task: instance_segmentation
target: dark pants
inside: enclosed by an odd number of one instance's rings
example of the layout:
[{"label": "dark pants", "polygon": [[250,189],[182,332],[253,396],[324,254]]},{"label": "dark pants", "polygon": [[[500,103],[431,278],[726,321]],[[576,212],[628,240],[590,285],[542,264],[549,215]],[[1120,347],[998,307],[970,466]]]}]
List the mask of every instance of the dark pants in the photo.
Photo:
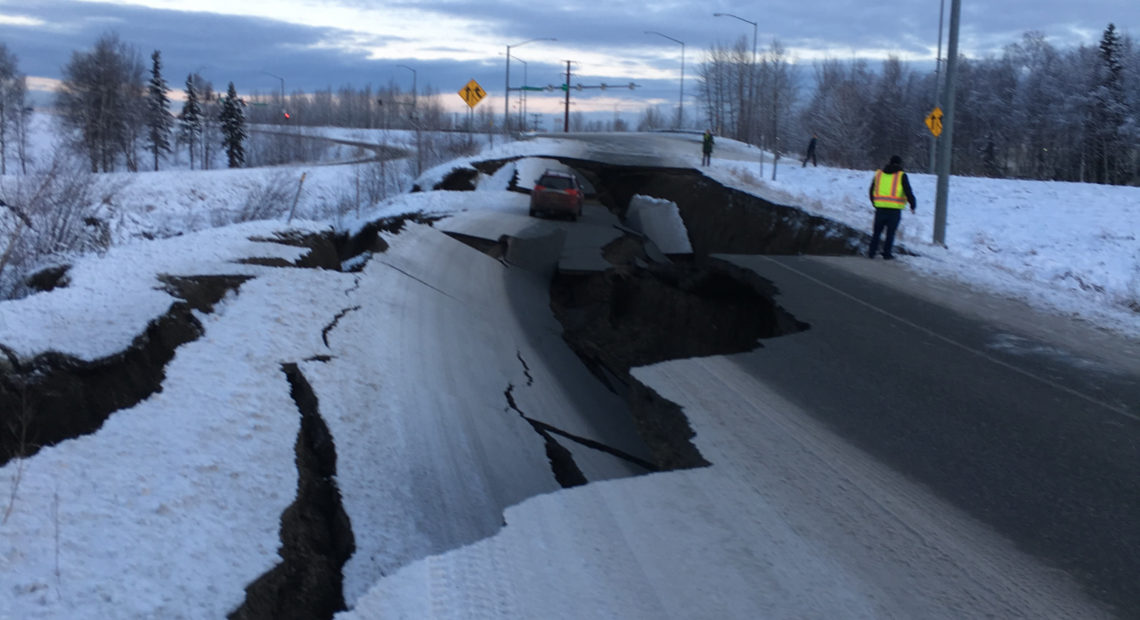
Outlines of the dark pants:
[{"label": "dark pants", "polygon": [[881,234],[886,228],[886,237],[883,246],[883,254],[885,258],[893,256],[892,251],[895,235],[900,222],[902,209],[888,208],[876,208],[873,229],[873,234],[868,255],[873,258],[877,251]]},{"label": "dark pants", "polygon": [[802,161],[803,167],[806,167],[806,164],[809,160],[814,164],[812,165],[817,167],[816,157],[814,149],[808,149],[807,153]]},{"label": "dark pants", "polygon": [[702,155],[702,165],[705,166],[710,165],[711,161],[711,151],[704,151]]}]

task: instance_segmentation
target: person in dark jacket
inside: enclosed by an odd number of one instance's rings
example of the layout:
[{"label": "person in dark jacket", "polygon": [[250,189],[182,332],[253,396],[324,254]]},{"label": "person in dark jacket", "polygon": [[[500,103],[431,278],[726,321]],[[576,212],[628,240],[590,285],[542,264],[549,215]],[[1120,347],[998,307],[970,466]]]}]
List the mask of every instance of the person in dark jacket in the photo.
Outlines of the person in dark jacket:
[{"label": "person in dark jacket", "polygon": [[814,166],[817,167],[816,154],[817,135],[813,134],[808,146],[805,156],[802,161],[802,167],[806,167],[806,163],[810,159]]},{"label": "person in dark jacket", "polygon": [[714,145],[714,138],[711,130],[706,130],[702,139],[702,166],[708,166],[711,162],[711,156]]},{"label": "person in dark jacket", "polygon": [[894,154],[885,168],[876,171],[869,190],[869,196],[875,211],[873,233],[868,256],[873,259],[879,247],[880,238],[885,228],[886,234],[882,254],[883,258],[889,260],[894,258],[892,251],[895,236],[903,211],[909,202],[911,213],[915,212],[916,200],[903,167],[902,158]]}]

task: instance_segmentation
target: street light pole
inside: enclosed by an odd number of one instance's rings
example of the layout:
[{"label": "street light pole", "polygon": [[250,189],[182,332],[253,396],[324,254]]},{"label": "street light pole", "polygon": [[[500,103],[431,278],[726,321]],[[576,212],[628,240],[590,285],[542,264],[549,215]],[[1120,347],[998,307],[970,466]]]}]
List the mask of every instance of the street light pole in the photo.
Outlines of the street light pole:
[{"label": "street light pole", "polygon": [[415,118],[415,114],[417,107],[417,74],[415,69],[406,65],[399,64],[398,67],[404,68],[412,72],[413,76],[412,95],[413,95],[412,108],[412,117]]},{"label": "street light pole", "polygon": [[756,106],[755,101],[756,95],[755,90],[757,50],[757,22],[745,19],[733,14],[716,12],[713,16],[717,17],[722,16],[730,17],[749,24],[753,25],[752,66],[750,72],[750,83],[749,94],[750,102],[748,120],[747,136],[751,139],[755,121],[754,115]]},{"label": "street light pole", "polygon": [[280,80],[281,98],[281,104],[284,115],[285,99],[285,91],[284,78],[280,76],[274,74],[267,71],[261,70],[262,73],[278,79]]},{"label": "street light pole", "polygon": [[509,94],[510,88],[509,84],[510,70],[510,51],[512,47],[518,47],[536,41],[555,41],[558,39],[545,37],[531,39],[511,45],[506,45],[506,67],[504,97],[504,133],[509,134]]},{"label": "street light pole", "polygon": [[525,109],[526,89],[528,77],[527,76],[528,63],[524,60],[516,56],[515,60],[524,64],[524,82],[523,87],[519,89],[519,111],[522,130],[526,132]]},{"label": "street light pole", "polygon": [[[945,10],[945,0],[940,0],[940,7],[938,45],[938,50],[936,58],[935,83],[934,106],[941,106],[940,95],[940,70],[942,61],[941,57],[942,49],[943,21]],[[938,141],[938,137],[932,135],[931,140],[930,165],[930,172],[935,175],[937,171],[936,164],[936,158]]]},{"label": "street light pole", "polygon": [[685,43],[677,39],[656,31],[645,31],[645,34],[652,34],[660,36],[675,42],[681,45],[681,67],[680,94],[677,129],[683,128],[683,110],[684,90],[683,92],[684,75]]}]

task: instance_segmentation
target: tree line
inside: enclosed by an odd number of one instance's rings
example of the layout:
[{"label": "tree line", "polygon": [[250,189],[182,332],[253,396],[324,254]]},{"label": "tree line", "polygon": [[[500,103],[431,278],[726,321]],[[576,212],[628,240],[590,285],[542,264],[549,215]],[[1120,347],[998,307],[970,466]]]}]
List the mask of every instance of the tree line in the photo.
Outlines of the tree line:
[{"label": "tree line", "polygon": [[211,146],[220,142],[231,168],[244,165],[244,142],[246,135],[244,105],[231,81],[225,94],[216,97],[209,83],[192,74],[186,79],[186,101],[176,119],[172,114],[166,80],[162,72],[161,51],[155,50],[151,55],[149,75],[138,51],[112,32],[100,37],[90,51],[74,52],[62,69],[61,84],[56,94],[56,106],[66,137],[74,148],[88,159],[91,172],[111,172],[123,166],[130,171],[140,170],[140,152],[151,155],[153,169],[158,170],[161,159],[178,144],[188,146],[192,164],[197,152],[204,167],[211,159]]},{"label": "tree line", "polygon": [[[1097,45],[1058,49],[1040,32],[1026,32],[1020,40],[1005,47],[1000,56],[958,59],[952,163],[953,173],[966,175],[1140,185],[1140,51],[1132,40],[1109,23]],[[775,152],[799,156],[811,135],[818,136],[820,157],[832,165],[860,168],[880,166],[893,154],[901,155],[911,169],[926,170],[936,143],[922,121],[936,106],[941,77],[890,57],[876,71],[867,61],[830,59],[813,64],[809,81],[797,73],[803,68],[789,64],[777,40],[754,62],[743,38],[731,46],[715,46],[707,51],[698,69],[698,95],[705,124],[721,134],[753,143]]]},{"label": "tree line", "polygon": [[[232,84],[221,94],[197,72],[186,76],[181,110],[172,110],[159,52],[152,53],[149,74],[138,52],[113,33],[103,35],[90,51],[75,52],[65,66],[56,104],[75,149],[86,157],[92,171],[139,170],[141,152],[155,170],[174,149],[184,149],[193,167],[208,167],[221,148],[231,166],[245,165],[247,124],[444,130],[470,128],[484,131],[497,126],[494,111],[484,106],[471,115],[448,115],[433,90],[408,94],[395,85],[329,88],[309,93],[256,93],[239,99]],[[1040,32],[1030,32],[995,56],[978,59],[959,57],[952,169],[955,174],[1124,184],[1140,182],[1140,48],[1109,24],[1097,45],[1057,49]],[[880,166],[891,154],[900,154],[914,171],[927,168],[935,143],[922,121],[934,106],[942,77],[891,57],[875,67],[863,60],[823,60],[808,67],[795,63],[777,39],[755,56],[744,36],[731,45],[717,44],[706,51],[697,71],[698,116],[686,124],[758,145],[775,153],[798,157],[812,134],[818,136],[820,158],[833,165],[861,168]],[[15,56],[0,42],[0,173],[7,173],[10,156],[15,155],[26,173],[29,112],[26,79],[18,70]],[[591,121],[577,111],[571,117],[571,130],[623,131],[630,126],[615,115],[614,121]],[[652,106],[644,111],[637,129],[674,127],[676,121]]]}]

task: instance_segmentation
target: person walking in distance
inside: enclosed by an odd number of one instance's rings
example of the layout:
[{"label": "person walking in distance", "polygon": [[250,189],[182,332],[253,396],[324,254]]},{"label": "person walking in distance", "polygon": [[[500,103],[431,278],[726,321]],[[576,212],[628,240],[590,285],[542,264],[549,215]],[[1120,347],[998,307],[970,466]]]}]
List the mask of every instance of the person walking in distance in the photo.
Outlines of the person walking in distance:
[{"label": "person walking in distance", "polygon": [[708,166],[711,162],[711,156],[714,144],[714,139],[711,130],[706,130],[703,135],[702,146],[702,166]]},{"label": "person walking in distance", "polygon": [[894,258],[892,251],[895,236],[903,211],[909,202],[911,213],[915,212],[916,200],[903,167],[902,158],[894,154],[885,168],[876,171],[869,190],[870,199],[875,209],[875,214],[872,237],[868,254],[868,258],[874,258],[880,244],[880,238],[885,228],[886,234],[882,252],[883,258],[889,260]]},{"label": "person walking in distance", "polygon": [[814,167],[818,166],[816,159],[816,154],[817,136],[813,133],[802,162],[802,167],[806,167],[806,163],[810,159]]}]

